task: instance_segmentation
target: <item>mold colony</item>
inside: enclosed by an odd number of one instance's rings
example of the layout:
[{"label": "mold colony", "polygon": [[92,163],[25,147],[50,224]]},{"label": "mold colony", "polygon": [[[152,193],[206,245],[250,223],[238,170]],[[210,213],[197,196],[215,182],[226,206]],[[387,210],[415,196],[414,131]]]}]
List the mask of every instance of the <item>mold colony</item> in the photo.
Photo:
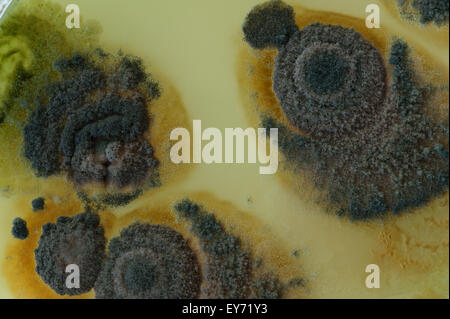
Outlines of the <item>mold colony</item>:
[{"label": "mold colony", "polygon": [[189,200],[183,200],[176,205],[175,209],[180,216],[188,220],[191,224],[191,232],[199,238],[201,251],[205,256],[206,261],[203,267],[203,277],[204,283],[202,289],[203,298],[239,299],[244,298],[281,298],[283,287],[276,277],[268,274],[255,278],[253,272],[252,256],[243,249],[239,238],[231,234],[227,233],[222,224],[216,220],[213,214],[208,213],[199,205]]},{"label": "mold colony", "polygon": [[44,209],[45,205],[45,199],[41,197],[39,197],[34,199],[33,199],[31,203],[33,211],[35,212],[38,211],[42,211]]},{"label": "mold colony", "polygon": [[[448,123],[434,119],[426,111],[429,90],[416,84],[416,76],[409,58],[409,47],[401,39],[392,43],[389,64],[393,71],[391,83],[387,83],[385,64],[378,50],[355,30],[336,25],[315,23],[293,32],[291,27],[295,22],[292,8],[279,1],[272,1],[256,7],[249,13],[243,27],[247,42],[256,49],[275,46],[278,50],[273,71],[273,90],[288,122],[284,124],[269,113],[260,114],[264,127],[279,127],[280,148],[296,175],[299,170],[308,172],[316,188],[327,191],[327,200],[339,215],[345,215],[354,220],[363,220],[382,216],[390,212],[397,214],[409,208],[421,206],[428,200],[448,190]],[[278,24],[274,24],[280,17],[284,19]]]},{"label": "mold colony", "polygon": [[[48,223],[43,226],[37,249],[35,251],[36,271],[43,281],[53,289],[56,293],[61,294],[76,295],[85,293],[91,290],[95,283],[98,274],[102,266],[106,240],[104,236],[103,228],[99,225],[99,216],[89,213],[81,213],[72,218],[63,216],[57,218],[56,223]],[[66,283],[67,276],[66,267],[72,264],[79,266],[80,278],[80,287],[76,289],[67,288]]]},{"label": "mold colony", "polygon": [[196,256],[189,246],[188,242],[176,231],[166,226],[135,223],[121,231],[120,236],[112,239],[109,245],[109,254],[95,287],[96,298],[118,299],[116,298],[137,299],[192,299],[198,296],[201,282],[200,269]]},{"label": "mold colony", "polygon": [[449,8],[450,8],[448,0],[397,0],[397,3],[403,16],[410,17],[419,15],[419,19],[420,23],[425,24],[432,22],[436,25],[440,26],[448,24],[449,18]]},{"label": "mold colony", "polygon": [[[22,132],[26,159],[40,177],[67,175],[79,194],[63,194],[63,203],[46,193],[32,202],[33,213],[14,221],[12,233],[17,238],[7,250],[7,279],[13,293],[22,297],[58,297],[62,295],[103,298],[284,298],[289,287],[305,285],[303,279],[291,278],[297,271],[286,266],[281,248],[272,253],[270,247],[248,238],[242,223],[227,215],[222,209],[199,206],[197,199],[180,201],[171,209],[149,209],[123,217],[113,216],[106,206],[126,205],[141,195],[148,208],[158,199],[144,194],[145,187],[158,185],[165,155],[159,139],[154,139],[153,129],[169,131],[165,125],[154,125],[153,120],[161,115],[173,118],[181,114],[166,98],[175,92],[162,85],[164,91],[147,75],[139,58],[121,55],[114,56],[97,49],[82,47],[88,35],[81,35],[82,39],[65,39],[65,30],[59,30],[62,20],[53,25],[45,15],[57,10],[46,7],[37,15],[20,16],[17,34],[27,38],[27,44],[5,41],[21,54],[20,60],[3,59],[14,64],[14,72],[6,74],[12,85],[6,97],[0,94],[3,105],[1,138],[12,145],[21,145],[19,139],[8,141],[5,133],[13,127]],[[298,29],[293,8],[277,0],[251,11],[243,27],[247,42],[256,49],[275,48],[280,50],[274,68],[273,88],[287,122],[268,112],[260,114],[264,127],[279,127],[280,146],[286,158],[295,168],[288,173],[308,172],[319,189],[326,190],[339,215],[347,215],[353,219],[368,219],[391,212],[398,213],[420,205],[448,188],[448,124],[440,125],[424,112],[427,91],[416,83],[407,45],[399,40],[392,45],[389,63],[384,61],[375,44],[348,27],[318,23]],[[81,266],[81,289],[65,289],[65,266],[71,262]],[[4,23],[7,27],[0,31],[14,37],[12,24]],[[91,197],[90,189],[95,186],[101,189],[101,196]],[[52,185],[54,178],[39,178],[39,183]],[[265,232],[263,240],[277,241]],[[264,252],[262,257],[252,251],[256,247]],[[38,30],[36,37],[31,37],[33,26]],[[251,230],[258,228],[251,220]],[[392,69],[391,83],[387,80]]]},{"label": "mold colony", "polygon": [[[148,189],[160,185],[173,175],[182,176],[181,170],[168,163],[166,136],[172,127],[185,126],[187,117],[175,90],[167,85],[162,96],[160,86],[145,70],[143,63],[139,58],[119,53],[115,55],[109,54],[98,48],[95,25],[89,22],[80,30],[66,31],[64,9],[49,2],[33,1],[17,3],[2,22],[0,32],[2,49],[0,53],[8,68],[2,68],[1,76],[6,80],[1,92],[1,138],[13,151],[2,153],[1,169],[6,171],[1,180],[9,189],[11,172],[4,165],[13,162],[15,173],[23,168],[17,166],[17,158],[26,160],[31,167],[24,165],[24,177],[32,170],[35,176],[28,177],[22,186],[26,190],[31,178],[38,177],[35,182],[49,188],[65,174],[74,188],[63,186],[61,197],[54,195],[59,192],[55,189],[43,194],[52,198],[48,204],[43,197],[32,199],[32,211],[40,214],[28,215],[31,237],[24,219],[18,218],[13,221],[12,235],[24,240],[19,249],[11,249],[11,254],[28,262],[21,263],[25,273],[33,269],[44,283],[59,295],[83,295],[93,288],[104,262],[106,239],[98,211],[108,206],[123,206],[140,196]],[[198,294],[194,290],[179,291],[175,289],[181,279],[191,280],[190,263],[194,253],[186,253],[186,260],[180,260],[177,265],[165,265],[189,248],[179,234],[167,227],[144,224],[151,230],[141,230],[131,235],[149,235],[157,238],[142,249],[138,247],[118,261],[120,265],[114,268],[112,277],[122,278],[121,265],[126,268],[122,289],[114,290],[113,297],[106,289],[98,288],[99,296],[123,298],[130,297],[147,298],[194,297]],[[70,196],[74,189],[86,212],[72,217],[60,216],[52,223],[42,223],[42,231],[37,224],[54,216],[48,216],[48,211],[54,211],[56,202],[75,200]],[[66,268],[71,263],[80,267],[81,288],[77,289],[65,288]],[[25,274],[11,285],[33,285],[38,290],[45,291],[31,274]],[[148,257],[154,252],[162,253],[160,264],[147,267]],[[173,247],[172,255],[152,250],[165,237],[164,248]],[[58,215],[71,215],[79,206],[62,208]],[[34,247],[38,246],[34,253],[34,262],[21,253]],[[128,287],[129,283],[140,285],[141,293]],[[185,267],[185,277],[172,278]],[[118,253],[112,244],[108,257]],[[29,287],[31,296],[42,296]],[[158,268],[157,276],[149,270]],[[15,195],[22,196],[20,187]],[[138,262],[127,265],[137,257]],[[23,145],[23,149],[17,150],[17,145]],[[35,234],[41,234],[38,242]],[[114,258],[108,265],[116,263]]]},{"label": "mold colony", "polygon": [[98,41],[99,26],[91,22],[86,23],[86,28],[72,30],[68,33],[65,24],[65,12],[58,5],[38,0],[30,0],[26,3],[14,1],[2,19],[0,31],[0,56],[2,60],[1,68],[0,105],[0,124],[7,125],[16,121],[23,121],[31,110],[26,108],[33,104],[37,87],[42,87],[50,81],[53,82],[55,78],[55,72],[53,68],[53,62],[63,56],[69,56],[76,48],[81,51],[87,50],[92,44]]},{"label": "mold colony", "polygon": [[[2,60],[0,98],[0,141],[5,150],[0,156],[0,185],[13,191],[32,191],[31,173],[40,178],[36,183],[45,184],[49,177],[60,177],[67,176],[80,198],[88,205],[122,206],[127,204],[143,194],[163,184],[181,177],[186,170],[171,163],[166,153],[169,142],[166,136],[173,127],[189,127],[186,113],[176,90],[168,83],[154,80],[138,57],[121,54],[109,54],[100,49],[97,38],[100,27],[92,21],[83,22],[84,28],[69,30],[65,27],[66,16],[63,7],[45,1],[31,0],[26,2],[16,2],[2,19],[0,31],[0,56]],[[11,171],[20,172],[12,179]],[[163,86],[165,94],[160,94]]]},{"label": "mold colony", "polygon": [[[64,175],[73,183],[86,212],[72,217],[59,215],[54,222],[42,223],[41,230],[38,222],[50,219],[49,211],[71,214],[75,207],[59,208],[52,199],[47,203],[42,196],[31,201],[33,214],[27,216],[32,234],[30,238],[26,221],[20,218],[14,219],[12,233],[16,238],[28,240],[12,245],[24,248],[11,248],[11,255],[20,258],[24,274],[13,285],[24,286],[31,285],[30,294],[35,297],[45,290],[28,271],[36,272],[42,282],[58,295],[83,296],[95,287],[96,298],[192,298],[204,296],[200,291],[203,281],[209,281],[208,294],[215,296],[245,296],[249,292],[224,278],[226,271],[234,271],[243,279],[251,273],[246,263],[242,275],[239,269],[224,269],[220,264],[212,265],[219,259],[210,258],[209,278],[202,278],[202,265],[186,239],[170,226],[144,223],[136,223],[123,229],[119,237],[113,238],[105,252],[107,239],[101,217],[106,206],[126,205],[140,195],[149,187],[160,185],[160,165],[150,141],[159,141],[167,136],[170,126],[187,126],[180,122],[182,113],[173,98],[177,94],[169,88],[164,92],[171,95],[171,99],[161,97],[160,87],[145,70],[142,62],[139,58],[121,54],[111,55],[98,48],[95,40],[89,41],[92,34],[77,34],[65,37],[66,31],[46,15],[61,11],[59,7],[33,0],[29,7],[21,6],[2,23],[2,38],[8,46],[15,46],[5,59],[18,51],[23,52],[18,60],[9,60],[12,72],[6,73],[9,82],[2,98],[2,133],[20,127],[23,134],[23,157],[28,160],[35,175],[44,181],[53,176]],[[78,264],[80,272],[80,289],[66,288],[66,267],[70,264]],[[221,262],[237,256],[239,246],[237,238],[229,249],[234,252],[222,251]],[[157,100],[163,100],[164,110],[156,105],[157,128],[151,126],[155,116],[148,109]],[[29,256],[17,256],[35,246],[34,261],[28,260]],[[210,220],[223,236],[227,234],[214,219]],[[222,276],[217,285],[217,291],[213,290],[215,278],[210,273]],[[13,42],[13,35],[26,40],[19,43]],[[32,28],[38,29],[38,35],[33,38]],[[9,127],[8,123],[15,123],[14,128]],[[178,170],[171,170],[171,176]],[[161,149],[165,144],[157,144]]]},{"label": "mold colony", "polygon": [[18,217],[13,220],[13,226],[11,232],[14,237],[18,239],[23,240],[27,238],[29,234],[26,221]]},{"label": "mold colony", "polygon": [[[78,185],[94,183],[101,184],[106,187],[113,186],[120,189],[129,186],[137,189],[146,181],[158,178],[157,170],[158,162],[153,156],[153,148],[145,139],[144,135],[149,127],[149,116],[147,112],[147,104],[160,95],[157,83],[152,81],[143,69],[142,62],[136,58],[125,56],[114,58],[98,50],[95,54],[89,55],[74,54],[73,57],[61,59],[55,62],[55,69],[60,72],[62,81],[54,83],[43,89],[39,97],[38,106],[31,115],[24,129],[25,155],[31,162],[38,175],[46,177],[64,172]],[[109,66],[111,70],[103,70],[104,66]]]},{"label": "mold colony", "polygon": [[[279,298],[285,296],[289,289],[300,287],[302,281],[298,279],[292,280],[292,273],[289,274],[289,280],[279,278],[276,271],[268,267],[262,267],[264,256],[255,257],[255,253],[244,247],[239,236],[227,230],[223,223],[197,203],[186,199],[176,203],[172,211],[165,208],[152,208],[147,212],[137,215],[132,215],[117,224],[121,227],[119,236],[111,236],[111,226],[119,221],[104,211],[77,214],[72,217],[59,216],[54,223],[44,223],[41,228],[40,235],[34,255],[35,270],[41,279],[56,294],[72,296],[81,295],[93,290],[97,299],[154,299],[233,298]],[[67,288],[66,283],[67,276],[66,267],[72,264],[78,265],[80,276],[80,288]],[[35,234],[36,218],[65,208],[51,205],[40,214],[32,213],[29,218]],[[28,239],[30,247],[34,247],[33,239]],[[22,272],[30,272],[34,270],[24,268]],[[144,221],[149,217],[156,222]],[[105,249],[108,236],[109,248]],[[15,248],[14,256],[20,249]],[[250,242],[246,246],[250,247],[254,244]],[[24,280],[20,274],[19,282]]]},{"label": "mold colony", "polygon": [[182,224],[186,225],[193,240],[189,241],[180,233],[169,226],[136,222],[122,230],[119,237],[111,239],[106,260],[95,286],[96,298],[168,298],[175,299],[210,298],[231,299],[252,298],[281,298],[288,284],[282,284],[275,274],[268,272],[260,274],[252,254],[242,247],[240,238],[226,231],[224,225],[201,206],[190,200],[186,199],[177,203],[174,208],[175,212],[181,219]]},{"label": "mold colony", "polygon": [[352,135],[365,128],[374,125],[376,112],[382,112],[385,89],[385,72],[382,60],[377,50],[356,31],[338,26],[317,23],[304,28],[292,36],[287,44],[281,48],[277,57],[273,78],[274,85],[273,89],[287,117],[298,129],[306,131],[316,138],[332,138],[339,139],[340,135]]}]

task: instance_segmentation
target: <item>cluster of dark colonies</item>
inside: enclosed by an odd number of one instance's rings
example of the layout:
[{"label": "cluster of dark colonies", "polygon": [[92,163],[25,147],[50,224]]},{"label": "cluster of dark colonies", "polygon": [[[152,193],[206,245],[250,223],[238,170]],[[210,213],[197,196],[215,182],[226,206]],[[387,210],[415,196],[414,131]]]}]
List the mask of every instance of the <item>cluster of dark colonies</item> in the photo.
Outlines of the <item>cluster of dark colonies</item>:
[{"label": "cluster of dark colonies", "polygon": [[177,232],[166,226],[135,223],[122,231],[119,237],[113,238],[110,243],[107,259],[95,285],[96,298],[152,299],[190,299],[198,297],[200,291],[201,279],[200,269],[196,256],[189,246],[188,242]]},{"label": "cluster of dark colonies", "polygon": [[[61,295],[78,295],[87,292],[92,289],[102,266],[106,242],[103,229],[99,224],[99,216],[91,213],[81,213],[72,218],[68,217],[59,217],[55,223],[47,223],[42,228],[42,234],[38,243],[38,247],[35,251],[36,271],[45,283],[51,287],[55,292]],[[66,267],[72,264],[79,266],[80,280],[80,288],[67,288],[66,281],[69,273],[66,273]]]},{"label": "cluster of dark colonies", "polygon": [[203,278],[202,291],[202,296],[209,298],[241,299],[242,298],[280,298],[282,291],[282,286],[276,277],[268,274],[257,278],[254,274],[254,271],[252,259],[250,255],[242,249],[240,239],[228,233],[221,224],[213,215],[203,210],[202,207],[188,200],[183,200],[176,205],[175,209],[182,218],[188,219],[191,223],[191,231],[198,239],[200,243],[201,249],[205,256],[205,261],[202,265]]},{"label": "cluster of dark colonies", "polygon": [[145,134],[148,130],[150,121],[147,106],[150,101],[159,97],[158,85],[145,73],[141,60],[127,56],[114,58],[101,52],[89,55],[74,54],[72,58],[64,58],[54,62],[54,67],[60,74],[60,81],[51,84],[40,93],[36,101],[37,105],[24,129],[25,155],[30,161],[39,176],[48,176],[64,172],[77,184],[98,183],[106,186],[111,185],[121,188],[128,186],[140,186],[148,178],[155,175],[158,163],[153,154],[153,147],[145,140]]},{"label": "cluster of dark colonies", "polygon": [[26,221],[20,218],[15,218],[13,221],[13,226],[11,232],[14,237],[18,239],[23,240],[27,238],[29,234]]},{"label": "cluster of dark colonies", "polygon": [[316,186],[322,190],[326,190],[333,207],[338,207],[338,215],[346,215],[355,220],[368,219],[384,215],[390,211],[396,214],[409,208],[422,205],[428,200],[448,189],[448,121],[439,122],[429,116],[427,100],[431,91],[417,85],[416,77],[408,57],[408,45],[399,40],[392,44],[389,65],[393,71],[391,84],[386,83],[385,63],[376,48],[354,30],[339,26],[316,23],[306,27],[293,34],[285,46],[280,48],[276,59],[273,81],[274,90],[288,121],[299,130],[295,131],[267,116],[263,120],[265,127],[278,127],[280,148],[293,168],[309,172]]},{"label": "cluster of dark colonies", "polygon": [[410,6],[420,14],[420,23],[425,24],[432,22],[439,26],[448,23],[449,19],[449,0],[398,0],[399,8],[406,8]]}]

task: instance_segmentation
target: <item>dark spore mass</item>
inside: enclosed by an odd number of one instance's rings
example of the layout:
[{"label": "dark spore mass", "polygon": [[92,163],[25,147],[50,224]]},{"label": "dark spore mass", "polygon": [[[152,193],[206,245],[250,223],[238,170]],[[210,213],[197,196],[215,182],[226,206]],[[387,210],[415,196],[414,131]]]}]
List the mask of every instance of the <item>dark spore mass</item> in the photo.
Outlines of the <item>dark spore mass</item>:
[{"label": "dark spore mass", "polygon": [[136,291],[140,291],[151,290],[154,285],[156,277],[156,271],[157,273],[156,265],[152,263],[148,260],[144,258],[137,258],[125,266],[124,277],[124,281],[127,286]]},{"label": "dark spore mass", "polygon": [[421,16],[420,21],[421,23],[426,24],[430,22],[434,22],[435,24],[440,25],[448,23],[449,19],[449,0],[413,0],[412,6],[417,9]]},{"label": "dark spore mass", "polygon": [[[427,90],[417,85],[409,56],[409,46],[401,40],[397,40],[392,44],[389,62],[394,70],[389,95],[384,99],[384,68],[376,50],[365,42],[354,31],[332,26],[316,24],[301,30],[299,38],[295,37],[281,50],[277,59],[274,80],[275,90],[286,115],[292,123],[311,134],[302,135],[267,116],[262,119],[264,127],[278,127],[280,148],[288,162],[294,165],[293,169],[302,169],[310,172],[315,185],[320,189],[327,190],[329,200],[333,206],[337,206],[337,216],[347,216],[353,220],[367,220],[382,217],[389,213],[398,214],[412,208],[421,206],[434,197],[448,190],[448,123],[440,123],[426,115]],[[345,85],[339,89],[309,91],[315,82],[310,80],[297,83],[292,76],[302,60],[309,59],[325,48],[335,52],[344,60],[352,61],[348,54],[343,54],[347,44],[353,46],[352,52],[365,52],[364,56],[373,56],[373,61],[360,56],[356,58],[361,69],[350,67],[350,76],[360,81],[351,81],[350,91],[345,89]],[[330,95],[345,103],[336,106],[320,103],[329,100]],[[330,37],[340,37],[334,41],[338,47],[331,48]],[[376,76],[372,80],[365,77],[370,73]],[[321,45],[317,43],[323,40],[325,44],[320,50]],[[355,99],[354,92],[362,93]],[[309,68],[302,67],[300,74]],[[377,78],[375,72],[383,75]],[[330,30],[336,31],[331,35]]]},{"label": "dark spore mass", "polygon": [[306,63],[304,73],[302,74],[305,78],[305,82],[318,94],[324,94],[336,91],[341,88],[345,81],[348,70],[348,66],[345,60],[338,55],[330,53],[325,51],[326,52],[319,52],[311,57],[311,59]]},{"label": "dark spore mass", "polygon": [[108,256],[95,286],[96,298],[105,299],[190,299],[199,296],[201,281],[200,268],[196,256],[185,239],[176,231],[166,226],[135,223],[121,231],[120,236],[110,240]]},{"label": "dark spore mass", "polygon": [[383,61],[377,49],[366,40],[355,30],[335,25],[316,23],[304,28],[292,36],[287,44],[279,49],[279,53],[276,59],[273,77],[273,88],[283,110],[290,122],[301,130],[305,130],[318,138],[326,135],[339,137],[343,134],[353,135],[358,131],[374,125],[376,114],[382,111],[382,106],[385,99],[385,80],[386,74]]},{"label": "dark spore mass", "polygon": [[45,199],[43,197],[40,197],[33,199],[31,203],[33,211],[35,212],[38,211],[43,210],[45,206]]},{"label": "dark spore mass", "polygon": [[29,234],[26,221],[21,218],[18,217],[13,220],[13,226],[11,232],[14,237],[18,239],[23,240],[27,238]]},{"label": "dark spore mass", "polygon": [[[307,172],[316,187],[327,194],[326,199],[338,216],[346,216],[353,220],[367,220],[383,217],[390,213],[397,214],[425,204],[429,200],[448,190],[449,177],[448,164],[448,123],[430,117],[427,112],[428,100],[432,90],[419,86],[416,82],[417,77],[411,64],[408,45],[402,40],[393,41],[388,62],[392,71],[392,82],[387,84],[387,73],[382,56],[374,46],[353,29],[335,25],[314,23],[290,35],[289,39],[279,45],[273,75],[273,89],[287,120],[294,128],[278,122],[269,115],[262,115],[262,126],[269,128],[278,127],[280,148],[290,168],[296,172]],[[257,29],[271,28],[271,11],[256,8],[248,17],[258,14],[266,15],[266,20],[259,18],[260,24]],[[425,8],[429,15],[442,9],[439,1],[415,1],[417,6]],[[269,2],[266,8],[283,7],[281,2]]]},{"label": "dark spore mass", "polygon": [[140,196],[143,192],[142,190],[135,190],[135,191],[127,193],[121,194],[107,194],[103,196],[101,196],[100,201],[100,202],[113,207],[125,206]]},{"label": "dark spore mass", "polygon": [[[98,215],[89,213],[81,213],[72,218],[62,216],[57,219],[56,223],[47,223],[42,228],[42,233],[38,243],[38,247],[35,251],[36,271],[45,283],[57,293],[61,295],[77,295],[85,293],[89,291],[93,288],[98,275],[101,269],[105,253],[106,240],[104,236],[104,232],[103,227],[99,224],[100,220]],[[71,264],[75,264],[79,267],[80,275],[80,288],[68,288],[66,285],[66,279],[69,274],[65,272],[66,267]]]},{"label": "dark spore mass", "polygon": [[248,15],[243,26],[243,31],[245,36],[245,40],[255,49],[262,49],[268,47],[274,47],[278,48],[286,44],[286,43],[293,34],[298,31],[295,21],[295,14],[293,8],[285,4],[281,1],[270,1],[255,7]]},{"label": "dark spore mass", "polygon": [[215,216],[203,210],[201,206],[187,199],[178,202],[175,206],[176,212],[182,217],[191,221],[191,232],[198,237],[202,251],[206,254],[206,264],[203,269],[204,275],[203,274],[204,282],[201,290],[207,298],[233,299],[250,298],[264,298],[270,296],[270,298],[278,298],[281,296],[283,287],[275,276],[271,276],[267,274],[262,279],[253,275],[252,256],[243,249],[239,238],[228,233],[220,222],[216,220]]},{"label": "dark spore mass", "polygon": [[60,59],[54,62],[54,69],[60,73],[60,81],[52,83],[41,91],[37,100],[37,106],[24,129],[24,155],[30,161],[38,176],[46,177],[64,172],[77,184],[96,183],[107,185],[111,184],[119,188],[142,185],[157,169],[158,162],[154,157],[153,149],[144,136],[150,124],[147,103],[159,97],[159,87],[144,70],[141,59],[123,55],[119,60],[104,53],[85,55],[75,53],[72,57]]}]

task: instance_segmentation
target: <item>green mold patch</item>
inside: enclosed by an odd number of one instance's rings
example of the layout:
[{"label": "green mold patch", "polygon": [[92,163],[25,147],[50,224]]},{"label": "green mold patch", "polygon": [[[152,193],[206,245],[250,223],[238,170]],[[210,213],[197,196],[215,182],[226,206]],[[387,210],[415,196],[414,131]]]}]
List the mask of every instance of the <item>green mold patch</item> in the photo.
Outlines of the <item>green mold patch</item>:
[{"label": "green mold patch", "polygon": [[35,101],[38,97],[38,89],[57,79],[58,74],[53,67],[53,62],[62,58],[71,56],[74,51],[85,52],[95,47],[101,29],[97,23],[89,21],[83,23],[83,28],[77,29],[67,29],[65,22],[67,14],[62,6],[41,0],[15,1],[0,22],[0,142],[2,149],[0,156],[0,188],[10,184],[11,168],[18,172],[29,166],[20,156],[22,151],[21,143],[22,137],[22,130],[27,118],[36,107]]}]

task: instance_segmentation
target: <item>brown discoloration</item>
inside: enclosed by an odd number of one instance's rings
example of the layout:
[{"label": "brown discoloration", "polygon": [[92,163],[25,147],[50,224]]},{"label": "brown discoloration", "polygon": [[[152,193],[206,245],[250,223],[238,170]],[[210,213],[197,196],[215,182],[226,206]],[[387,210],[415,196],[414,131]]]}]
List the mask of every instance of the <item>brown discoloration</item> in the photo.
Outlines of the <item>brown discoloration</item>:
[{"label": "brown discoloration", "polygon": [[[49,222],[55,222],[59,216],[68,216],[72,217],[83,210],[81,203],[73,197],[62,204],[57,204],[52,200],[47,200],[45,209],[39,213],[33,213],[31,209],[28,201],[21,201],[17,200],[15,204],[16,212],[27,212],[22,216],[26,219],[30,234],[26,240],[20,241],[10,239],[6,246],[4,261],[1,265],[1,272],[7,283],[13,296],[17,298],[37,298],[50,299],[55,298],[59,299],[68,297],[58,295],[49,287],[44,283],[35,271],[36,266],[34,256],[34,252],[41,234],[41,230],[43,225]],[[77,297],[80,298],[89,298],[91,294],[85,294]]]},{"label": "brown discoloration", "polygon": [[[296,278],[302,279],[307,286],[298,286],[286,287],[283,298],[299,298],[307,296],[308,276],[298,269],[296,257],[283,248],[283,242],[277,239],[275,235],[255,217],[238,209],[231,202],[219,200],[208,193],[181,194],[167,193],[163,196],[152,197],[148,194],[143,195],[133,208],[128,208],[127,212],[121,213],[108,210],[99,211],[101,225],[104,229],[107,240],[118,236],[121,230],[135,222],[148,223],[155,225],[165,225],[175,230],[185,238],[196,255],[201,266],[206,260],[205,254],[201,250],[198,240],[190,231],[189,223],[177,217],[172,208],[176,202],[186,197],[200,204],[206,209],[215,213],[216,218],[221,222],[228,233],[238,236],[241,240],[243,249],[253,255],[255,261],[261,261],[261,266],[257,268],[253,276],[259,276],[269,273],[275,274],[284,285]],[[73,216],[84,210],[81,202],[73,196],[68,196],[60,204],[51,199],[47,199],[45,209],[39,213],[33,213],[27,201],[19,200],[15,201],[15,211],[27,220],[30,235],[24,242],[11,238],[6,247],[5,260],[1,266],[1,273],[6,278],[9,289],[14,297],[23,298],[93,298],[95,293],[91,292],[76,297],[62,296],[55,293],[42,281],[35,271],[34,250],[40,237],[42,225],[48,222],[55,222],[59,216]]]}]

